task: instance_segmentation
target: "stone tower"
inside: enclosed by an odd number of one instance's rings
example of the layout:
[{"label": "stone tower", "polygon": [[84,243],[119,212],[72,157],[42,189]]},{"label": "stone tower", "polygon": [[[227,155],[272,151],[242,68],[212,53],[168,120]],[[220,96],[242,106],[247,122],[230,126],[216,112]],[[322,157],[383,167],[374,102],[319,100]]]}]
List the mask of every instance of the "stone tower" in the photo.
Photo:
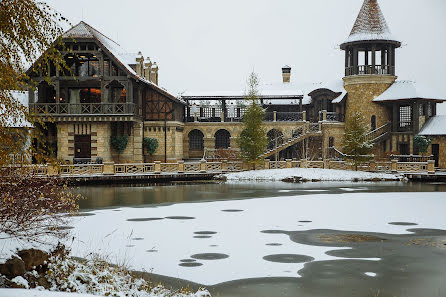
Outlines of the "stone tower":
[{"label": "stone tower", "polygon": [[383,106],[371,101],[381,94],[393,84],[397,77],[395,75],[395,49],[400,47],[401,43],[392,35],[380,8],[377,0],[365,0],[351,32],[349,36],[345,42],[341,44],[340,48],[345,51],[345,69],[344,86],[348,94],[346,109],[346,114],[347,118],[353,111],[361,111],[370,125],[371,130],[379,127],[390,121],[392,112]]}]

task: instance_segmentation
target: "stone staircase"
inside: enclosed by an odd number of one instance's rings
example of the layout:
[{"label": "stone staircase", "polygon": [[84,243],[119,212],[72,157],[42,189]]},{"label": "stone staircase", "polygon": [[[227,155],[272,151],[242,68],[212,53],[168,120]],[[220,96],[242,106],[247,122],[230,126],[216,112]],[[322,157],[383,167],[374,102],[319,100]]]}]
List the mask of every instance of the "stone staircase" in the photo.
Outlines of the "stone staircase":
[{"label": "stone staircase", "polygon": [[364,136],[365,140],[369,141],[373,143],[377,143],[383,140],[387,139],[388,136],[390,136],[391,128],[391,123],[389,122],[384,125],[368,133]]},{"label": "stone staircase", "polygon": [[261,158],[266,158],[279,153],[284,150],[298,143],[311,136],[321,136],[322,132],[319,129],[319,124],[311,124],[301,127],[297,128],[292,131],[292,136],[286,139],[279,137],[270,141],[276,144],[272,148],[268,149],[265,153],[261,155]]}]

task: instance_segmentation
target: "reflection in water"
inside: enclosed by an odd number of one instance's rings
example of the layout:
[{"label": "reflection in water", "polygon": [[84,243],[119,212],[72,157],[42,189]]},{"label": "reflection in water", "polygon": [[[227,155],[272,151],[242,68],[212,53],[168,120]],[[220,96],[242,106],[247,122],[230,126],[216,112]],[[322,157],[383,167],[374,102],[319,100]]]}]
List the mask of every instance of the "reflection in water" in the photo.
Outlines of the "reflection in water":
[{"label": "reflection in water", "polygon": [[[153,186],[86,186],[75,189],[76,193],[82,194],[86,199],[80,201],[80,208],[84,210],[89,209],[114,208],[124,206],[143,206],[159,204],[167,204],[187,202],[256,198],[271,197],[309,195],[314,194],[313,190],[324,190],[323,194],[337,194],[346,193],[345,189],[349,189],[349,192],[423,192],[446,191],[446,184],[429,184],[396,182],[376,183],[331,182],[305,183],[298,184],[286,183],[279,182],[263,183],[251,182],[249,183],[222,183],[182,184]],[[243,211],[243,210],[228,209],[223,211],[230,212]]]}]

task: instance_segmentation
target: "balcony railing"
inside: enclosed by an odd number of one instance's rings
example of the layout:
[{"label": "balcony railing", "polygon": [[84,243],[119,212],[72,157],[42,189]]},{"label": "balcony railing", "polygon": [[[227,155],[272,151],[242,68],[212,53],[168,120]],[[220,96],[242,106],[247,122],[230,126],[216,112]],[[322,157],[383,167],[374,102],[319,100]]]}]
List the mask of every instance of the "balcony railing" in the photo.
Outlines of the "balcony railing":
[{"label": "balcony railing", "polygon": [[355,66],[347,67],[345,70],[345,74],[346,76],[359,75],[395,75],[395,66],[385,65],[374,65],[376,66],[368,65],[358,65],[360,66]]},{"label": "balcony railing", "polygon": [[31,103],[30,106],[30,112],[34,114],[49,115],[132,115],[136,114],[137,110],[136,104],[132,103],[82,103],[78,104],[62,103]]}]

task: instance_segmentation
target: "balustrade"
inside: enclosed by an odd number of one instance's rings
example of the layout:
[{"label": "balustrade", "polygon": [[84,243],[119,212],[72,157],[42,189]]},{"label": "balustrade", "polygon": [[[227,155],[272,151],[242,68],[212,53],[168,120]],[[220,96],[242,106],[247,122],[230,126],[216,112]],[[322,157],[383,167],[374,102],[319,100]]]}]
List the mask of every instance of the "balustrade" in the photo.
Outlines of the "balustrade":
[{"label": "balustrade", "polygon": [[132,103],[81,103],[77,104],[65,103],[30,103],[30,112],[33,114],[63,115],[79,114],[83,115],[100,114],[117,114],[121,115],[126,114],[136,114],[137,111],[136,104]]}]

